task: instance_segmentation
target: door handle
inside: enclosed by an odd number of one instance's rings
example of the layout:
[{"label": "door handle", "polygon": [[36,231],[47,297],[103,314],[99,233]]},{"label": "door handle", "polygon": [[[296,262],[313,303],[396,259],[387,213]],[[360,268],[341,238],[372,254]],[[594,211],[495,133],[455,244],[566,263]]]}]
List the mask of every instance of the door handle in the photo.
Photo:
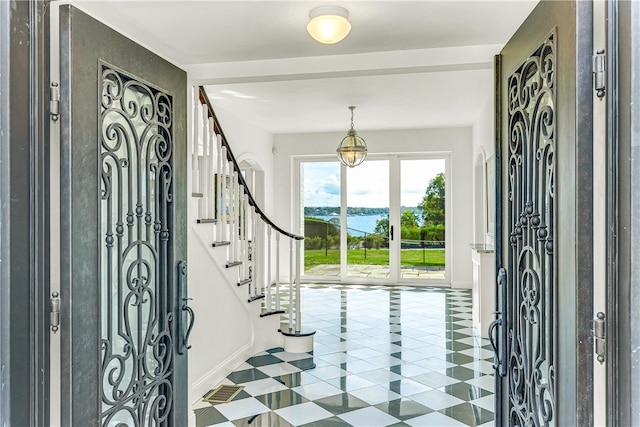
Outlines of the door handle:
[{"label": "door handle", "polygon": [[390,240],[393,240],[394,238],[394,227],[392,224],[390,227]]},{"label": "door handle", "polygon": [[188,301],[189,301],[187,289],[187,265],[186,261],[182,260],[178,264],[177,297],[181,305],[177,315],[177,332],[178,336],[177,343],[177,352],[181,355],[185,354],[185,350],[192,348],[188,343],[191,332],[195,322],[195,314],[192,308],[188,306]]},{"label": "door handle", "polygon": [[[491,324],[489,328],[489,339],[494,351],[495,356],[494,367],[496,374],[502,377],[506,376],[507,372],[507,337],[508,315],[507,311],[508,303],[507,272],[505,268],[500,268],[498,272],[496,280],[500,296],[499,307],[497,307],[496,318]],[[498,331],[496,339],[494,341],[494,331]]]},{"label": "door handle", "polygon": [[189,320],[188,326],[183,338],[183,343],[184,349],[190,349],[192,346],[188,344],[190,335],[195,322],[195,314],[192,308],[188,306],[186,301],[190,299],[185,299],[184,303],[182,307],[182,311],[184,311],[188,314]]},{"label": "door handle", "polygon": [[[494,339],[494,332],[497,327],[502,325],[502,318],[500,317],[492,321],[488,329],[488,338],[492,347],[494,352],[494,356],[495,360],[493,365],[493,369],[498,371],[499,376],[503,376],[499,370],[501,365],[500,360],[501,359],[499,354],[497,345]],[[499,315],[501,313],[496,313]]]}]

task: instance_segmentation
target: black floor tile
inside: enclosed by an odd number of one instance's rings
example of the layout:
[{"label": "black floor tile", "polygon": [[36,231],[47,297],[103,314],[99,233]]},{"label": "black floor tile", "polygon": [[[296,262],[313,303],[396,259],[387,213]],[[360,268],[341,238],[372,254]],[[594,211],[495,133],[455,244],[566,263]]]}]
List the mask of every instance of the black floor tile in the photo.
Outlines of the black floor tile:
[{"label": "black floor tile", "polygon": [[267,355],[255,356],[248,359],[247,363],[255,367],[265,366],[272,364],[282,363],[282,360],[270,354]]},{"label": "black floor tile", "polygon": [[477,426],[488,422],[494,420],[494,414],[491,412],[467,402],[441,410],[440,412],[448,416],[469,426]]},{"label": "black floor tile", "polygon": [[264,395],[256,396],[255,398],[268,407],[273,410],[287,407],[303,403],[310,401],[309,400],[290,389],[286,390],[270,393]]},{"label": "black floor tile", "polygon": [[211,406],[210,407],[198,409],[194,410],[196,418],[196,427],[208,426],[212,424],[216,424],[221,423],[227,421],[227,418],[222,415],[215,407]]},{"label": "black floor tile", "polygon": [[304,371],[314,369],[316,366],[315,362],[313,357],[309,358],[308,358],[287,362],[290,364]]},{"label": "black floor tile", "polygon": [[490,395],[491,393],[483,389],[463,382],[459,382],[451,385],[439,388],[438,390],[442,391],[448,394],[458,398],[466,401],[473,400]]},{"label": "black floor tile", "polygon": [[269,412],[261,414],[232,421],[235,426],[242,427],[295,427],[274,412]]},{"label": "black floor tile", "polygon": [[433,412],[433,410],[407,398],[403,398],[377,404],[375,407],[390,415],[403,421]]},{"label": "black floor tile", "polygon": [[343,393],[316,400],[313,402],[335,415],[339,415],[343,413],[370,406],[369,404],[347,393]]},{"label": "black floor tile", "polygon": [[253,368],[251,369],[243,370],[234,372],[228,375],[227,378],[234,383],[237,384],[253,381],[261,379],[268,378],[268,375],[265,374],[257,369]]}]

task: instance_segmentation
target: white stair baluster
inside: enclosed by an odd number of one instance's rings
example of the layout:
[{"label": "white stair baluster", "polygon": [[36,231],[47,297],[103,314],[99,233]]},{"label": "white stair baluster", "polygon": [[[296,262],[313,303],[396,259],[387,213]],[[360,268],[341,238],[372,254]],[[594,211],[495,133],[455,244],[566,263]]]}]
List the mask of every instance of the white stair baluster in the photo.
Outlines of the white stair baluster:
[{"label": "white stair baluster", "polygon": [[215,174],[215,185],[216,187],[215,192],[216,194],[215,199],[216,206],[215,217],[217,221],[216,224],[216,241],[222,241],[222,229],[223,225],[222,204],[222,177],[223,163],[222,142],[221,135],[217,134],[217,162]]},{"label": "white stair baluster", "polygon": [[280,301],[280,232],[276,232],[276,253],[275,276],[275,291],[276,305],[275,310],[280,311],[281,302]]},{"label": "white stair baluster", "polygon": [[300,261],[301,253],[300,249],[301,247],[300,240],[295,240],[296,260],[295,271],[296,279],[295,277],[296,287],[296,295],[295,299],[296,309],[296,331],[298,334],[301,330],[301,299],[300,276]]},{"label": "white stair baluster", "polygon": [[293,331],[293,326],[294,306],[293,301],[294,291],[293,287],[294,279],[293,263],[294,265],[294,243],[293,239],[290,239],[290,243],[289,270],[289,323],[289,332]]},{"label": "white stair baluster", "polygon": [[206,190],[207,206],[207,218],[211,219],[215,218],[215,164],[217,151],[216,148],[216,135],[214,131],[214,122],[211,116],[208,120],[208,130],[209,130],[208,147],[209,154],[208,161],[208,185]]},{"label": "white stair baluster", "polygon": [[267,288],[266,293],[266,302],[267,312],[272,312],[272,296],[271,292],[272,278],[272,227],[269,225],[267,225],[267,277],[266,284]]}]

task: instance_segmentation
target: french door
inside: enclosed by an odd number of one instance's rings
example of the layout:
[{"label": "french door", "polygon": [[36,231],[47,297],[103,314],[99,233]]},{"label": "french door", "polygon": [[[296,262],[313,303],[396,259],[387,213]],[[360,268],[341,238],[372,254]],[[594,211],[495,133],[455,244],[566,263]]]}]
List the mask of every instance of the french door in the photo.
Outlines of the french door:
[{"label": "french door", "polygon": [[61,425],[125,425],[130,426],[187,425],[187,355],[182,336],[184,315],[181,293],[185,293],[186,221],[186,73],[70,5],[62,5],[59,10],[60,35],[61,207]]},{"label": "french door", "polygon": [[334,158],[301,160],[299,164],[300,174],[300,202],[305,239],[304,264],[305,276],[310,279],[374,283],[395,283],[400,282],[446,284],[450,276],[449,247],[446,243],[450,234],[450,207],[448,167],[450,158],[445,154],[431,155],[425,154],[406,156],[370,155],[365,162],[353,169],[344,167]]},{"label": "french door", "polygon": [[541,1],[497,57],[497,118],[496,177],[497,213],[496,258],[498,275],[497,304],[498,317],[490,329],[496,352],[496,425],[526,425],[539,426],[591,425],[593,421],[593,353],[591,336],[593,264],[592,218],[593,212],[592,174],[592,2],[571,2]]}]

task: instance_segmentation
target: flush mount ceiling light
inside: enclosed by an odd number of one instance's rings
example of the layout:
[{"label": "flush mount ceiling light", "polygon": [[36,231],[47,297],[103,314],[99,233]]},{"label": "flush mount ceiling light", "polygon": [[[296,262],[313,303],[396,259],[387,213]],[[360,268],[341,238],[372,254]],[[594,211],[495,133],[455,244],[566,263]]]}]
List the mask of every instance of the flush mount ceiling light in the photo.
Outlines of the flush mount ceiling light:
[{"label": "flush mount ceiling light", "polygon": [[336,151],[339,159],[344,165],[352,168],[359,165],[365,160],[367,153],[367,147],[364,139],[358,136],[354,128],[353,118],[355,106],[351,106],[347,107],[351,110],[351,125],[346,137],[343,138]]},{"label": "flush mount ceiling light", "polygon": [[310,11],[309,16],[310,20],[307,26],[308,33],[317,41],[324,44],[331,44],[336,43],[342,40],[347,36],[351,29],[351,25],[348,20],[348,10],[338,6],[321,6],[315,8]]}]

